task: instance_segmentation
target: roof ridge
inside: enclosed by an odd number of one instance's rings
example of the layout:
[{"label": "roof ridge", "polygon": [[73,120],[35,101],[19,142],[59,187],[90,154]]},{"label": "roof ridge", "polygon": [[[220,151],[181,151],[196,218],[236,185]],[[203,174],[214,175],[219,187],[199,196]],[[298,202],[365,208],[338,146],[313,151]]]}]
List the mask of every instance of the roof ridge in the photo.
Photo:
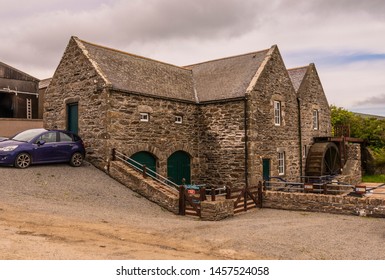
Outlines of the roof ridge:
[{"label": "roof ridge", "polygon": [[287,71],[296,70],[303,69],[307,69],[310,65],[310,64],[306,66],[300,66],[292,68],[287,69]]},{"label": "roof ridge", "polygon": [[93,46],[111,51],[138,58],[146,60],[155,62],[174,67],[185,70],[189,70],[189,69],[169,63],[154,59],[139,55],[124,51],[109,47],[94,43],[90,42],[77,38],[77,39],[83,43],[89,44]]},{"label": "roof ridge", "polygon": [[258,51],[250,52],[242,54],[230,56],[220,58],[211,60],[205,61],[198,63],[187,65],[182,67],[187,68],[203,64],[208,63],[224,60],[238,57],[245,56],[249,55],[254,54],[265,52],[268,52],[270,48],[268,49],[266,49]]}]

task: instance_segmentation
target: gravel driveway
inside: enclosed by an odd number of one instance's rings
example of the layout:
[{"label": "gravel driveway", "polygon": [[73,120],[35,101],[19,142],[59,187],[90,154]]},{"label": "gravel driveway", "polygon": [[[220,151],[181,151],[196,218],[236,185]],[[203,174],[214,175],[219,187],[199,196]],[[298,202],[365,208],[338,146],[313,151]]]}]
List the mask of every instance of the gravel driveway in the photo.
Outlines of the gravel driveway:
[{"label": "gravel driveway", "polygon": [[0,252],[8,252],[2,254],[2,259],[385,259],[385,219],[315,213],[286,211],[269,209],[258,209],[218,222],[201,221],[193,218],[177,216],[148,201],[112,179],[106,174],[86,162],[82,167],[74,168],[65,164],[34,166],[24,170],[0,166]]}]

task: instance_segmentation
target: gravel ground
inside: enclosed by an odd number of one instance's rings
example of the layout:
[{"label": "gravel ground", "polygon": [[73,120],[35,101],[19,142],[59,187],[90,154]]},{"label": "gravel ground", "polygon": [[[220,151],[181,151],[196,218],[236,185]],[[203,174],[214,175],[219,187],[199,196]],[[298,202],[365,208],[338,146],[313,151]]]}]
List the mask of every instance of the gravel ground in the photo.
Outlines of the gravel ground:
[{"label": "gravel ground", "polygon": [[33,166],[25,170],[6,167],[0,167],[0,250],[2,259],[385,259],[385,219],[315,213],[286,211],[267,209],[258,209],[218,222],[208,222],[172,214],[128,189],[86,162],[82,167],[74,168],[65,164],[41,166]]}]

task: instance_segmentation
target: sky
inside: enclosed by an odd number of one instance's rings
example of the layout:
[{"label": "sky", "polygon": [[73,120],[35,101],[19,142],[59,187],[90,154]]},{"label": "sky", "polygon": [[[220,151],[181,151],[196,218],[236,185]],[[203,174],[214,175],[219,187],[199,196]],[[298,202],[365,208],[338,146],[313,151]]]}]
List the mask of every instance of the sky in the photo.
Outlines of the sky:
[{"label": "sky", "polygon": [[330,105],[334,105],[352,111],[385,116],[385,0],[186,0],[16,0],[12,1],[0,0],[0,39],[0,61],[10,65],[39,79],[52,77],[58,65],[71,36],[76,36],[83,40],[180,66],[266,49],[274,45],[278,46],[287,68],[292,68],[315,63],[317,70]]}]

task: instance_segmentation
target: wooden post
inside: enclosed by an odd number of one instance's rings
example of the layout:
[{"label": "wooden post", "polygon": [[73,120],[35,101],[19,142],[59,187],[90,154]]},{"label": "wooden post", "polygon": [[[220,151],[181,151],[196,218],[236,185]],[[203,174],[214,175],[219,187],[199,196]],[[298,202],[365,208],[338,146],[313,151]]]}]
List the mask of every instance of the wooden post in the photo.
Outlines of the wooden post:
[{"label": "wooden post", "polygon": [[244,210],[246,213],[247,209],[247,190],[246,192],[247,188],[246,186],[243,190],[244,202]]},{"label": "wooden post", "polygon": [[259,208],[262,208],[263,200],[263,185],[261,181],[259,181],[258,186],[258,203]]},{"label": "wooden post", "polygon": [[203,187],[200,189],[200,201],[205,201],[206,199],[206,189],[207,188]]},{"label": "wooden post", "polygon": [[231,199],[231,188],[227,186],[225,186],[226,194],[226,199]]},{"label": "wooden post", "polygon": [[327,192],[327,184],[323,184],[323,194],[325,194],[326,196]]},{"label": "wooden post", "polygon": [[183,185],[181,185],[179,191],[179,215],[183,215],[184,216],[186,212],[185,205],[185,186]]},{"label": "wooden post", "polygon": [[146,173],[146,169],[147,169],[146,165],[143,165],[142,168],[143,168],[142,173],[143,173],[143,177],[146,178],[147,174]]},{"label": "wooden post", "polygon": [[114,147],[111,152],[111,160],[114,161],[116,160],[116,150]]},{"label": "wooden post", "polygon": [[215,201],[216,197],[215,196],[215,188],[213,185],[211,188],[211,200],[214,201]]}]

